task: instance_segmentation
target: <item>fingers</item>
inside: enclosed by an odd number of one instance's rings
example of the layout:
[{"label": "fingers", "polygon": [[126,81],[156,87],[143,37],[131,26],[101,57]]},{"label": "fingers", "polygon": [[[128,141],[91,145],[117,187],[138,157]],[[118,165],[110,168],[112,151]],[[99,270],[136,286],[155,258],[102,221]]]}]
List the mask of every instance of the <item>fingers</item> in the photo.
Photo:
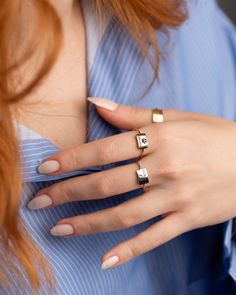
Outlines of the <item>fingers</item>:
[{"label": "fingers", "polygon": [[113,125],[121,129],[128,130],[141,127],[152,123],[152,109],[145,109],[127,105],[117,104],[110,100],[103,98],[99,98],[93,97],[87,99],[93,103],[97,106],[97,110],[104,119]]},{"label": "fingers", "polygon": [[[137,131],[131,131],[124,133],[108,137],[84,144],[62,151],[54,155],[46,160],[39,166],[38,171],[44,174],[57,174],[84,168],[107,164],[130,159],[140,156],[141,150],[137,148],[137,142],[136,137]],[[146,133],[148,138],[149,146],[145,150],[145,155],[149,154],[155,150],[156,144],[156,139],[155,132],[154,128],[145,127],[139,130]]]},{"label": "fingers", "polygon": [[[140,151],[137,147],[136,136],[137,130],[124,133],[108,137],[74,147],[58,153],[45,160],[38,168],[38,172],[44,174],[57,174],[72,171],[79,169],[112,163],[138,157],[140,155]],[[140,109],[129,106],[119,105],[115,111],[109,111],[103,108],[102,112],[109,112],[106,118],[113,124],[116,120],[120,120],[123,122],[130,122],[130,128],[139,128],[141,131],[146,133],[149,141],[149,148],[144,150],[148,155],[158,148],[158,130],[165,130],[165,126],[168,125],[168,121],[193,120],[200,120],[204,122],[222,121],[222,119],[211,116],[195,113],[185,112],[173,110],[164,110],[164,123],[158,124],[151,124],[152,109]],[[177,123],[172,122],[172,125]],[[119,127],[124,128],[124,125],[123,127],[119,125]]]},{"label": "fingers", "polygon": [[[36,196],[27,206],[31,209],[41,209],[46,207],[50,207],[62,204],[67,202],[96,199],[100,199],[111,196],[116,195],[142,187],[137,180],[137,174],[136,172],[139,168],[136,162],[127,165],[121,166],[88,175],[78,177],[59,182],[38,192]],[[149,183],[145,185],[147,187],[154,184],[158,184],[157,177],[155,174],[154,168],[152,171],[153,163],[153,159],[146,157],[139,162],[143,168],[147,167],[149,176]]]},{"label": "fingers", "polygon": [[[170,195],[165,195],[164,191],[153,190],[155,189],[151,189],[145,193],[145,194],[125,202],[120,205],[107,209],[100,211],[66,219],[59,222],[56,227],[53,227],[52,234],[61,235],[60,229],[70,225],[73,229],[73,235],[86,235],[100,232],[104,232],[118,230],[130,227],[143,222],[154,217],[167,212],[173,209]],[[61,233],[64,235],[64,232]],[[145,206],[145,210],[143,209]]]},{"label": "fingers", "polygon": [[134,237],[116,246],[104,255],[102,259],[102,268],[104,269],[120,265],[140,255],[160,246],[165,243],[174,238],[187,231],[187,227],[179,213],[170,213],[167,217],[151,226],[147,229]]},{"label": "fingers", "polygon": [[167,109],[163,111],[164,113],[164,120],[165,122],[170,121],[180,121],[189,120],[194,121],[194,120],[198,121],[209,122],[209,123],[214,122],[214,123],[217,122],[221,123],[225,121],[225,119],[221,118],[211,115],[193,112],[188,112],[172,109]]},{"label": "fingers", "polygon": [[[125,105],[115,103],[115,102],[105,98],[91,97],[93,98],[88,98],[89,101],[95,104],[100,115],[107,121],[113,125],[119,128],[127,130],[138,128],[148,125],[152,123],[152,109],[139,108],[135,106]],[[172,121],[189,120],[200,120],[208,122],[219,120],[223,120],[214,116],[213,116],[192,112],[186,112],[178,110],[172,109],[163,109],[164,122]]]}]

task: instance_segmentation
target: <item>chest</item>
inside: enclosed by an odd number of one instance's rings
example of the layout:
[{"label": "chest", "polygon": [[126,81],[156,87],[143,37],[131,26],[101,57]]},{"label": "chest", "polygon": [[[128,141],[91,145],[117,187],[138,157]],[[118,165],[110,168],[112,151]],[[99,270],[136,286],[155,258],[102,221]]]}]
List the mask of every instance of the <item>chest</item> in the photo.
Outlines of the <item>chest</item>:
[{"label": "chest", "polygon": [[[86,142],[86,138],[87,94],[86,44],[84,23],[82,13],[79,5],[74,7],[70,17],[66,18],[62,23],[63,27],[63,41],[59,56],[49,74],[43,81],[36,90],[27,97],[24,102],[16,106],[16,116],[17,122],[28,127],[45,138],[50,140],[53,144],[61,148],[65,148],[76,144],[80,144]],[[33,63],[26,75],[33,75]]]}]

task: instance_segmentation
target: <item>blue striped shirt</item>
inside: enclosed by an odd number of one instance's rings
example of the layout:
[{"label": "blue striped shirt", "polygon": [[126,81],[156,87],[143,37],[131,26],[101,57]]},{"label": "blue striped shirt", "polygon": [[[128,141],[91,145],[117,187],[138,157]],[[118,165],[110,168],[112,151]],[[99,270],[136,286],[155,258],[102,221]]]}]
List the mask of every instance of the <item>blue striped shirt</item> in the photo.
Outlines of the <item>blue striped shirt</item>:
[{"label": "blue striped shirt", "polygon": [[[38,190],[63,179],[93,173],[119,165],[118,163],[84,169],[58,176],[47,176],[36,173],[40,161],[60,150],[49,141],[23,126],[19,126],[21,137],[22,170],[24,177],[24,187],[20,212],[28,230],[51,265],[57,282],[56,295],[147,295],[204,295],[211,294],[228,295],[235,294],[236,266],[236,247],[231,241],[232,221],[218,225],[192,231],[173,240],[116,268],[103,271],[101,267],[101,256],[108,250],[117,244],[132,237],[160,219],[157,217],[131,228],[113,232],[101,233],[67,239],[52,237],[49,231],[60,219],[96,211],[114,206],[141,194],[141,189],[100,200],[74,202],[49,209],[36,211],[28,210],[26,205]],[[189,19],[179,30],[169,30],[168,39],[162,32],[157,35],[161,46],[162,56],[159,73],[159,80],[145,93],[154,73],[147,61],[142,60],[139,49],[127,33],[115,19],[110,19],[102,36],[96,35],[93,15],[87,6],[85,12],[88,42],[89,73],[88,96],[107,97],[119,103],[136,105],[147,108],[173,108],[210,114],[234,120],[236,116],[236,39],[235,28],[220,10],[213,0],[191,1]],[[123,132],[104,121],[98,114],[94,106],[89,104],[89,141]],[[2,290],[0,294],[31,294],[20,286],[18,290],[8,289]],[[52,294],[45,284],[38,294]]]}]

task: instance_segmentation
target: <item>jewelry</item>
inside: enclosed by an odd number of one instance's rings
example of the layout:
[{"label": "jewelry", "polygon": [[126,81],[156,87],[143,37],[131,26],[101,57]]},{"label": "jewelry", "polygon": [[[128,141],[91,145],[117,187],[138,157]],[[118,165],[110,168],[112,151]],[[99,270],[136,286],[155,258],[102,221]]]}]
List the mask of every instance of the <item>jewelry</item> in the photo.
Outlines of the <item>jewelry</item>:
[{"label": "jewelry", "polygon": [[148,182],[149,184],[149,178],[148,173],[146,168],[141,168],[140,162],[138,160],[137,162],[139,169],[136,171],[137,175],[137,179],[139,184],[142,185],[143,185],[143,190],[145,190],[145,186]]},{"label": "jewelry", "polygon": [[148,147],[148,140],[146,134],[141,132],[139,129],[133,129],[139,132],[140,133],[136,135],[137,145],[140,150],[141,148],[141,154],[139,158],[140,159],[142,159],[144,151],[144,149]]},{"label": "jewelry", "polygon": [[152,123],[160,123],[164,122],[163,110],[159,109],[153,109],[152,112]]}]

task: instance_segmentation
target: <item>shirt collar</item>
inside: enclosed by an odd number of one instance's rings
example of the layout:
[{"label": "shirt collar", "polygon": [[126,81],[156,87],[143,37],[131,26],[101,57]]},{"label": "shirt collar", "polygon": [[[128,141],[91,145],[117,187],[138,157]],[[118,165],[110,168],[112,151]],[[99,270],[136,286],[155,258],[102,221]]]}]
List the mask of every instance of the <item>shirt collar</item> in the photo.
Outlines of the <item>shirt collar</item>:
[{"label": "shirt collar", "polygon": [[[115,18],[112,18],[106,28],[99,43],[89,72],[88,91],[88,96],[105,97],[109,98],[119,103],[126,104],[131,102],[133,98],[133,88],[141,66],[143,59],[137,46],[124,28],[119,23]],[[56,147],[48,140],[43,138],[25,140],[20,142],[23,178],[25,182],[50,181],[86,174],[102,170],[107,167],[111,167],[116,164],[107,165],[96,167],[92,167],[88,169],[83,169],[65,174],[54,176],[41,175],[37,172],[37,168],[44,159],[61,150]],[[89,102],[88,123],[88,141],[91,141],[123,132],[126,130],[121,130],[111,125],[102,118],[98,113],[94,105]],[[88,35],[93,32],[88,30]],[[90,48],[94,44],[89,44]],[[91,51],[94,49],[87,49]]]}]

